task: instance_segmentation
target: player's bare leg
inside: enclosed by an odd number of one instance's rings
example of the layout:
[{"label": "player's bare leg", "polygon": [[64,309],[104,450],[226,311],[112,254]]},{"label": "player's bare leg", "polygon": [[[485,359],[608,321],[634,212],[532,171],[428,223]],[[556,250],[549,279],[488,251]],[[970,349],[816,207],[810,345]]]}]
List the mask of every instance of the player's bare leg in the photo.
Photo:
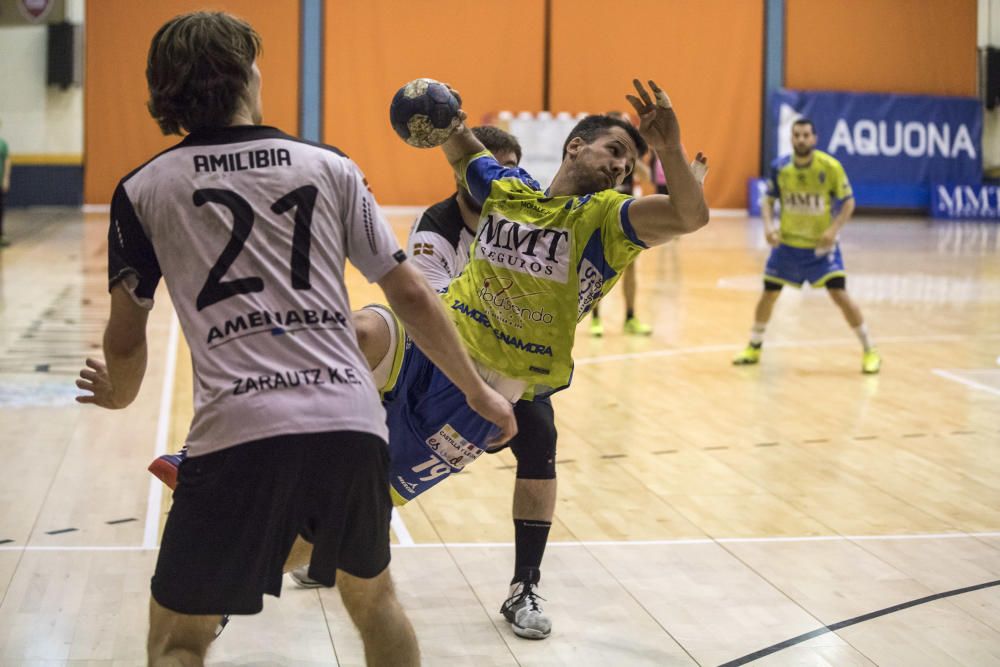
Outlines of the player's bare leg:
[{"label": "player's bare leg", "polygon": [[766,325],[771,318],[774,306],[781,293],[781,290],[764,290],[755,308],[755,323]]},{"label": "player's bare leg", "polygon": [[215,639],[221,616],[215,615],[192,615],[180,614],[165,608],[151,598],[149,616],[150,623],[147,644],[148,663],[154,667],[178,667],[201,666],[210,643]]},{"label": "player's bare leg", "polygon": [[419,650],[414,631],[396,596],[388,567],[383,572],[371,579],[358,578],[338,570],[337,575],[337,586],[346,609],[359,631],[365,648],[366,663],[370,666],[406,667],[419,665]]},{"label": "player's bare leg", "polygon": [[514,519],[552,522],[557,494],[557,484],[556,479],[517,479],[515,485],[512,514]]},{"label": "player's bare leg", "polygon": [[764,289],[755,307],[754,321],[748,346],[733,359],[733,365],[750,365],[758,363],[766,327],[772,315],[775,304],[781,293],[781,289]]},{"label": "player's bare leg", "polygon": [[855,329],[863,324],[863,316],[858,306],[853,301],[848,294],[845,289],[828,289],[827,291],[834,302],[840,309],[851,328]]},{"label": "player's bare leg", "polygon": [[864,319],[859,307],[850,297],[845,289],[839,288],[832,288],[827,290],[831,298],[840,309],[846,320],[861,342],[863,349],[862,371],[867,374],[879,373],[881,364],[881,357],[877,350],[871,342]]}]

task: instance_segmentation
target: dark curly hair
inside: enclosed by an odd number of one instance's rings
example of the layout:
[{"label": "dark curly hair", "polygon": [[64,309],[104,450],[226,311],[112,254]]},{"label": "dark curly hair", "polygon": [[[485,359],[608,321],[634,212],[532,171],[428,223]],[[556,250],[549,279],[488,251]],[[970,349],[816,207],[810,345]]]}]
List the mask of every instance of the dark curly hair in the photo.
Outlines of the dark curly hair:
[{"label": "dark curly hair", "polygon": [[636,128],[628,121],[608,115],[589,115],[578,122],[568,135],[563,145],[562,158],[566,158],[568,144],[576,137],[580,137],[589,145],[601,136],[610,131],[612,127],[618,127],[626,131],[636,146],[639,157],[645,156],[648,149],[647,143],[642,137]]},{"label": "dark curly hair", "polygon": [[472,132],[487,149],[495,155],[498,152],[506,150],[514,153],[518,164],[522,157],[522,149],[517,139],[511,134],[497,127],[488,125],[473,127]]},{"label": "dark curly hair", "polygon": [[146,106],[164,134],[180,134],[205,128],[224,127],[230,123],[240,102],[246,94],[254,63],[261,50],[261,37],[246,21],[222,12],[194,12],[175,17],[162,26],[153,37],[148,54],[146,74],[150,97]]}]

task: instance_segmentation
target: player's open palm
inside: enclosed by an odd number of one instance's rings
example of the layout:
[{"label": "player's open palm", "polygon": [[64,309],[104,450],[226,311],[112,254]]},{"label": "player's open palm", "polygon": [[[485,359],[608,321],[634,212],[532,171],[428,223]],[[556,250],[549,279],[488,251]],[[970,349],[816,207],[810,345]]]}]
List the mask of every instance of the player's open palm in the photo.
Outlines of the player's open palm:
[{"label": "player's open palm", "polygon": [[100,360],[88,357],[85,362],[88,368],[82,369],[76,382],[76,386],[83,391],[90,392],[90,395],[77,396],[75,400],[80,403],[93,404],[109,409],[117,409],[122,406],[115,405],[113,389],[106,365]]},{"label": "player's open palm", "polygon": [[679,123],[668,96],[654,81],[649,79],[648,83],[653,95],[649,93],[638,79],[634,79],[633,83],[639,96],[625,95],[636,111],[640,119],[639,131],[649,144],[655,147],[661,147],[672,148],[680,145],[680,132]]}]

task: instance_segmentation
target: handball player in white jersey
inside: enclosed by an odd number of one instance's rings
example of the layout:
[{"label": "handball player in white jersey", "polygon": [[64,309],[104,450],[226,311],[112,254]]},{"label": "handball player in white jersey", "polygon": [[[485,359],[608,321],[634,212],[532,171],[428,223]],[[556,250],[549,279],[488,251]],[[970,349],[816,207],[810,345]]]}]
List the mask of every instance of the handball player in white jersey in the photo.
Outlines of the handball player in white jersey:
[{"label": "handball player in white jersey", "polygon": [[389,575],[388,529],[391,505],[388,489],[385,414],[365,359],[358,347],[343,278],[345,258],[381,288],[412,339],[466,394],[469,405],[500,428],[502,442],[516,431],[511,405],[483,382],[471,364],[438,297],[405,259],[356,166],[336,149],[305,142],[261,124],[259,36],[246,22],[223,13],[196,12],[171,19],[153,37],[148,60],[149,110],[165,134],[187,134],[182,141],[122,178],[113,196],[109,234],[110,317],[104,339],[105,364],[91,358],[77,385],[88,393],[77,400],[114,410],[133,402],[146,369],[146,320],[162,276],[193,356],[195,412],[152,582],[148,647],[150,664],[201,664],[222,615],[259,613],[264,594],[279,595],[283,564],[298,534],[313,542],[310,577],[338,589],[363,638],[368,664],[415,665],[420,661],[414,633],[395,597]]}]

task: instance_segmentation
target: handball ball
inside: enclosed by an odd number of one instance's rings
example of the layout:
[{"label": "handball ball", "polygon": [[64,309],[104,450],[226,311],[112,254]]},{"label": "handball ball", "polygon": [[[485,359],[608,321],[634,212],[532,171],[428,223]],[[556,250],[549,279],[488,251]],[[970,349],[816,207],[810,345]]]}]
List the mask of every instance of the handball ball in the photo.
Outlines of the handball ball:
[{"label": "handball ball", "polygon": [[409,82],[397,91],[390,105],[390,121],[395,132],[410,145],[421,148],[429,148],[439,146],[446,141],[461,122],[458,115],[460,102],[443,83],[427,78],[420,78]]}]

